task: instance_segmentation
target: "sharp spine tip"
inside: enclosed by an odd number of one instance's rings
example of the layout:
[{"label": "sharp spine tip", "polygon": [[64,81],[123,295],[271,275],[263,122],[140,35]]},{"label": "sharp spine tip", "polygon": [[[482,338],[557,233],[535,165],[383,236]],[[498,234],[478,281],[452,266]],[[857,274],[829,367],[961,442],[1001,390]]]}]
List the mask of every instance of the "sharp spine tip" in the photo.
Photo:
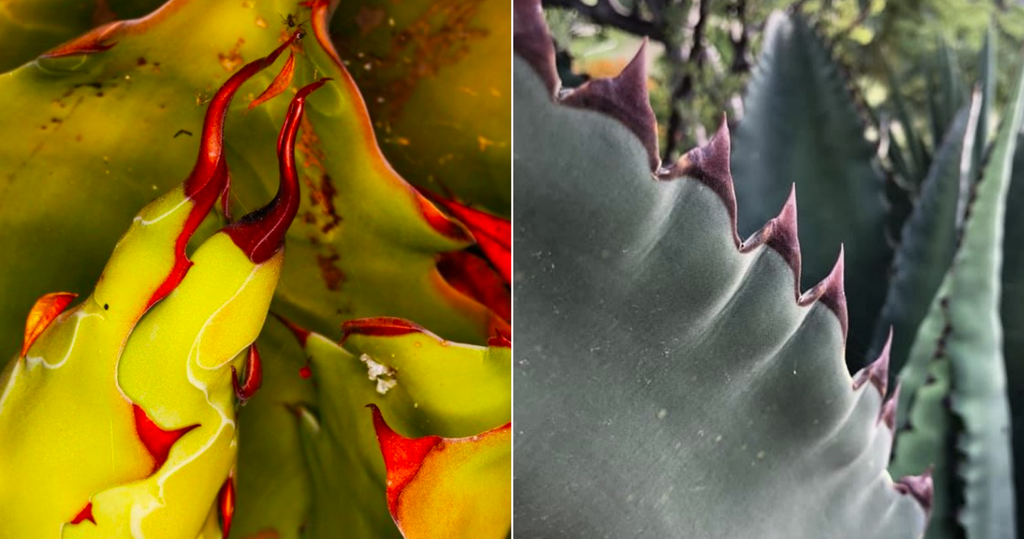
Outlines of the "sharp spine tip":
[{"label": "sharp spine tip", "polygon": [[933,490],[932,469],[930,466],[924,473],[918,476],[906,476],[898,480],[895,484],[896,490],[903,494],[911,494],[921,505],[926,513],[930,513],[932,507],[933,497]]},{"label": "sharp spine tip", "polygon": [[639,138],[647,153],[651,173],[657,175],[661,169],[661,162],[658,147],[657,122],[649,101],[646,61],[646,40],[634,57],[616,77],[590,80],[572,92],[559,99],[560,103],[571,107],[595,111],[616,119]]},{"label": "sharp spine tip", "polygon": [[273,257],[283,246],[286,233],[298,210],[300,194],[300,189],[294,155],[296,137],[304,110],[306,97],[332,79],[323,78],[300,89],[293,98],[289,107],[279,140],[280,185],[278,192],[269,204],[243,217],[240,221],[223,229],[241,250],[246,253],[253,263],[261,263]]},{"label": "sharp spine tip", "polygon": [[296,338],[302,348],[306,347],[307,340],[312,332],[300,326],[291,320],[275,312],[270,313],[281,322]]},{"label": "sharp spine tip", "polygon": [[873,362],[858,372],[854,382],[854,390],[859,389],[864,383],[869,382],[876,388],[884,398],[887,393],[888,385],[891,343],[893,334],[891,326],[889,332],[886,342],[878,356]]},{"label": "sharp spine tip", "polygon": [[793,186],[787,199],[778,215],[772,219],[759,231],[741,246],[741,252],[748,252],[761,245],[765,245],[778,253],[786,262],[794,273],[796,286],[795,295],[799,298],[799,287],[801,271],[801,254],[798,235],[797,210],[795,186]]},{"label": "sharp spine tip", "polygon": [[714,136],[704,145],[691,149],[679,158],[676,163],[659,169],[655,175],[656,179],[664,181],[671,180],[686,176],[696,179],[716,193],[726,206],[731,219],[736,245],[740,243],[736,230],[737,209],[735,192],[730,167],[731,137],[727,122],[723,112],[723,120]]},{"label": "sharp spine tip", "polygon": [[404,319],[393,317],[377,317],[375,318],[366,318],[353,320],[346,322],[342,325],[343,334],[340,343],[344,344],[351,335],[383,336],[398,336],[410,333],[420,333],[432,336],[434,335],[421,326]]},{"label": "sharp spine tip", "polygon": [[838,258],[829,275],[807,292],[801,296],[798,302],[803,307],[819,301],[831,310],[836,316],[841,326],[844,343],[848,332],[848,318],[844,284],[845,262],[844,248],[841,244]]},{"label": "sharp spine tip", "polygon": [[238,373],[234,366],[231,367],[232,378],[232,382],[235,394],[240,404],[244,405],[258,391],[262,384],[263,373],[262,370],[262,360],[254,342],[250,347],[246,362],[247,366],[247,372],[244,384],[240,384]]},{"label": "sharp spine tip", "polygon": [[235,506],[235,487],[233,478],[230,474],[218,493],[218,509],[220,513],[222,522],[222,538],[226,539],[229,535],[232,523]]},{"label": "sharp spine tip", "polygon": [[527,62],[541,79],[553,99],[558,93],[561,83],[557,72],[553,39],[549,31],[543,12],[540,0],[513,0],[513,46],[515,54]]}]

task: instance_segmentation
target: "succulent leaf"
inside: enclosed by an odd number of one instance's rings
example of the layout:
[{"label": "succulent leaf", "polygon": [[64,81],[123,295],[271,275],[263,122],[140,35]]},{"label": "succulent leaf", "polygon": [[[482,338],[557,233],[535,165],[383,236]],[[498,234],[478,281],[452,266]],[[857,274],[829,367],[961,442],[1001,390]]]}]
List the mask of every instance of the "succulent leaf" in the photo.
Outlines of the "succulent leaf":
[{"label": "succulent leaf", "polygon": [[[884,468],[893,438],[884,418],[883,396],[873,383],[855,384],[844,366],[845,318],[842,259],[819,285],[801,295],[798,274],[800,263],[793,202],[746,243],[738,240],[729,164],[729,137],[725,126],[706,146],[692,151],[658,177],[666,181],[651,181],[646,146],[616,118],[558,105],[544,80],[524,58],[514,58],[514,127],[532,135],[517,140],[514,230],[518,338],[533,345],[516,349],[515,375],[517,428],[514,514],[518,532],[528,536],[701,537],[919,537],[924,529],[930,482],[925,478],[892,482]],[[536,50],[549,36],[520,26],[516,17],[516,50]],[[517,3],[515,13],[533,12],[536,1]]]},{"label": "succulent leaf", "polygon": [[445,208],[466,225],[473,234],[476,241],[483,253],[507,284],[511,283],[511,221],[468,206],[457,201],[435,196],[430,198]]},{"label": "succulent leaf", "polygon": [[403,437],[388,426],[379,409],[373,407],[375,429],[387,470],[387,496],[389,509],[397,525],[406,539],[430,539],[440,537],[503,538],[511,528],[511,513],[507,510],[511,503],[511,423],[469,438],[447,439],[435,436],[413,439]]},{"label": "succulent leaf", "polygon": [[928,68],[929,84],[928,101],[931,115],[932,129],[932,141],[938,141],[942,140],[957,112],[968,99],[968,93],[964,86],[962,71],[955,53],[944,38],[937,41],[936,53]]},{"label": "succulent leaf", "polygon": [[864,126],[845,79],[825,43],[801,16],[776,13],[768,21],[764,50],[744,100],[745,114],[737,129],[735,141],[744,151],[734,153],[732,163],[739,208],[739,233],[752,234],[777,211],[794,182],[803,202],[801,239],[804,248],[802,286],[809,286],[826,276],[831,269],[836,246],[843,243],[850,267],[858,269],[848,275],[847,286],[850,293],[850,334],[847,356],[852,368],[863,364],[885,290],[877,281],[885,274],[890,255],[884,231],[883,181],[874,162],[874,150],[864,137]]},{"label": "succulent leaf", "polygon": [[439,192],[447,192],[506,217],[511,200],[510,70],[506,59],[512,54],[507,3],[478,0],[406,0],[398,3],[387,0],[359,0],[341,2],[331,21],[332,38],[365,97],[382,150],[401,175],[417,186]]},{"label": "succulent leaf", "polygon": [[[144,208],[116,247],[93,293],[82,303],[54,319],[70,298],[66,295],[49,296],[30,316],[27,349],[4,371],[0,403],[0,498],[5,508],[5,531],[12,537],[110,538],[143,536],[167,539],[198,536],[207,523],[214,497],[235,463],[234,403],[228,364],[255,340],[267,312],[280,273],[283,235],[296,212],[261,211],[242,220],[256,237],[269,238],[267,256],[253,261],[252,252],[224,230],[204,242],[189,260],[183,252],[186,243],[227,186],[228,173],[223,148],[223,120],[228,104],[242,82],[271,63],[289,41],[269,56],[249,64],[224,84],[208,110],[195,167],[183,184]],[[294,158],[295,130],[286,129],[280,153],[283,192],[297,190]],[[298,123],[304,98],[301,90],[294,100],[284,127]],[[23,496],[24,485],[33,485],[31,498]],[[48,319],[52,322],[39,334],[35,329]]]},{"label": "succulent leaf", "polygon": [[[252,6],[223,1],[202,4],[177,0],[146,19],[124,23],[104,31],[106,41],[118,43],[106,52],[41,60],[5,76],[0,91],[13,97],[3,105],[7,125],[25,126],[0,150],[0,173],[10,178],[3,186],[4,204],[18,211],[3,211],[0,245],[24,263],[4,269],[5,282],[32,283],[23,287],[10,287],[1,316],[6,328],[18,328],[35,298],[51,290],[85,291],[102,267],[102,257],[132,214],[126,208],[143,206],[156,192],[169,189],[188,172],[189,141],[198,135],[212,85],[259,48],[261,53],[280,44],[282,32],[289,31],[278,13],[294,13],[323,27],[330,5],[318,4],[319,19],[296,3],[283,1]],[[299,210],[300,222],[292,231],[293,254],[286,266],[280,297],[290,305],[283,310],[322,331],[335,331],[341,322],[352,317],[389,314],[413,318],[446,335],[468,341],[486,338],[493,318],[484,307],[450,288],[436,272],[435,254],[466,246],[465,232],[395,176],[376,149],[361,99],[333,55],[315,39],[305,40],[305,56],[296,57],[294,80],[296,87],[326,75],[340,81],[319,94],[333,93],[340,106],[311,101],[299,145],[299,173],[304,192]],[[257,149],[275,139],[288,102],[277,97],[228,123],[228,148],[237,185],[231,203],[244,209],[263,204],[277,186],[276,164]],[[91,223],[86,235],[60,253],[78,264],[54,263],[52,253],[34,247],[59,240],[78,226],[69,216]],[[106,178],[88,185],[90,198],[61,196],[84,178]],[[270,84],[273,73],[242,89],[243,95],[257,95]],[[206,36],[170,50],[163,46],[185,34]],[[0,334],[0,343],[11,348],[22,336],[9,329]],[[40,197],[53,201],[46,205],[27,203]],[[130,125],[148,125],[147,129],[128,131]],[[393,295],[378,294],[379,289],[394,289]],[[265,20],[266,29],[252,22]],[[385,266],[372,260],[390,260]]]},{"label": "succulent leaf", "polygon": [[40,54],[97,26],[119,19],[129,19],[143,16],[161,5],[164,0],[85,0],[70,3],[62,0],[7,0],[0,12],[0,73],[6,72],[34,59]]},{"label": "succulent leaf", "polygon": [[[313,493],[305,522],[303,538],[334,537],[339,529],[348,530],[353,537],[398,537],[387,503],[384,461],[380,455],[373,423],[364,406],[372,403],[385,412],[394,426],[415,436],[441,435],[447,437],[471,437],[510,421],[510,351],[506,346],[477,347],[445,341],[414,324],[398,319],[365,319],[346,324],[345,349],[320,334],[300,331],[296,334],[311,362],[312,375],[308,383],[315,383],[315,397],[295,408]],[[495,537],[504,537],[510,518],[507,504],[491,505],[478,517],[503,530]],[[479,487],[494,490],[494,477],[481,475]],[[452,517],[460,511],[459,495],[447,499],[454,505]],[[451,537],[488,537],[463,530]],[[435,480],[425,478],[424,489],[429,491]],[[283,538],[298,530],[279,530]],[[509,488],[508,478],[496,488]],[[474,525],[479,522],[469,519],[463,524]],[[455,473],[450,479],[460,481]]]},{"label": "succulent leaf", "polygon": [[[311,34],[294,53],[290,91],[325,76],[336,80],[311,98],[299,128],[297,165],[302,192],[296,224],[289,230],[289,250],[275,301],[278,309],[316,330],[335,334],[343,321],[362,316],[396,315],[414,319],[446,337],[480,343],[505,322],[485,305],[448,284],[437,269],[439,254],[466,248],[470,235],[396,175],[379,151],[363,101],[329,41],[327,24],[332,2],[199,2],[175,0],[148,17],[104,27],[2,78],[0,92],[8,97],[1,113],[12,128],[0,151],[4,211],[0,213],[0,248],[22,261],[3,268],[4,283],[27,283],[6,288],[0,343],[11,350],[20,340],[23,317],[39,294],[58,289],[79,292],[87,290],[131,213],[161,190],[167,190],[186,175],[214,85],[250,58],[279,46],[294,31],[281,14],[293,14]],[[243,537],[274,527],[303,518],[302,506],[309,503],[308,482],[296,431],[285,437],[294,418],[280,402],[295,403],[308,394],[292,367],[303,358],[281,358],[276,352],[284,343],[272,333],[259,343],[265,358],[263,387],[251,400],[240,420],[249,442],[241,444],[236,510],[231,533]],[[289,103],[278,94],[245,114],[232,114],[226,125],[226,152],[232,164],[232,205],[243,210],[262,205],[272,197],[278,181],[272,150]],[[240,111],[272,84],[275,73],[267,73],[240,88],[243,99],[231,109]],[[89,197],[68,197],[67,191],[88,188]],[[288,369],[287,376],[273,376],[272,362]],[[63,246],[56,254],[37,246],[58,243]],[[265,466],[265,462],[294,462],[295,466]],[[83,497],[65,519],[82,510]],[[244,373],[240,357],[231,366]],[[73,233],[78,242],[62,242]],[[53,204],[33,204],[42,197]]]},{"label": "succulent leaf", "polygon": [[969,172],[969,179],[973,182],[979,178],[984,165],[986,152],[989,148],[990,128],[990,120],[996,101],[998,43],[993,25],[990,21],[980,56],[980,80],[981,106],[978,116],[978,124],[972,150],[972,160]]},{"label": "succulent leaf", "polygon": [[885,65],[894,118],[899,124],[903,137],[902,145],[898,139],[894,139],[890,142],[888,154],[896,172],[899,176],[903,187],[916,193],[928,172],[932,157],[925,149],[924,143],[918,133],[913,121],[911,112],[903,94],[900,90],[902,86],[895,74],[888,65]]},{"label": "succulent leaf", "polygon": [[[926,177],[920,187],[920,194],[910,216],[904,225],[893,263],[893,270],[888,292],[877,323],[871,350],[876,353],[881,350],[891,330],[894,334],[892,348],[893,367],[890,371],[894,377],[907,362],[914,337],[932,302],[953,259],[959,234],[958,217],[961,200],[961,163],[964,146],[974,137],[978,109],[961,109],[937,151]],[[916,391],[917,384],[905,388],[909,392]]]},{"label": "succulent leaf", "polygon": [[925,463],[934,465],[935,492],[942,493],[935,506],[930,537],[1013,537],[1016,533],[1009,409],[999,308],[1003,228],[1013,158],[1024,109],[1024,67],[981,179],[972,186],[971,200],[966,209],[963,230],[954,259],[916,337],[909,360],[900,377],[904,392],[899,408],[909,410],[909,425],[901,418],[894,471],[918,473]]},{"label": "succulent leaf", "polygon": [[[1024,249],[1020,248],[1024,232],[1024,216],[1018,211],[1010,211],[1006,215],[1005,235],[1003,241],[1002,298],[1000,306],[1004,337],[1003,347],[1005,358],[1008,389],[1011,410],[1014,454],[1014,474],[1017,493],[1024,493],[1024,465],[1018,463],[1024,463]],[[1024,207],[1024,132],[1018,135],[1007,202],[1007,209]],[[1024,495],[1017,495],[1018,516],[1024,513]]]}]

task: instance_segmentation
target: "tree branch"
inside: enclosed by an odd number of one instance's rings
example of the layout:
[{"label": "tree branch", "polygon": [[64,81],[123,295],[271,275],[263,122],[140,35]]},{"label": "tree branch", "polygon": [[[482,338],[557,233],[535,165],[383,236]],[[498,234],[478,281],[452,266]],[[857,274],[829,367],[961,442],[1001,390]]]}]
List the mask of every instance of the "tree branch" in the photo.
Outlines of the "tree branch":
[{"label": "tree branch", "polygon": [[597,4],[592,6],[585,3],[581,0],[542,0],[545,6],[574,10],[595,22],[599,24],[613,27],[638,36],[645,36],[653,40],[663,42],[665,41],[665,34],[664,25],[658,20],[648,21],[636,16],[623,14],[616,10],[608,0],[598,0]]},{"label": "tree branch", "polygon": [[682,140],[683,119],[676,102],[688,100],[693,91],[694,83],[694,72],[700,71],[703,66],[705,57],[704,44],[704,38],[705,28],[708,20],[711,0],[699,0],[698,9],[698,17],[693,29],[691,46],[686,59],[693,67],[685,72],[673,90],[670,99],[671,112],[669,118],[666,145],[663,154],[663,160],[668,161]]}]

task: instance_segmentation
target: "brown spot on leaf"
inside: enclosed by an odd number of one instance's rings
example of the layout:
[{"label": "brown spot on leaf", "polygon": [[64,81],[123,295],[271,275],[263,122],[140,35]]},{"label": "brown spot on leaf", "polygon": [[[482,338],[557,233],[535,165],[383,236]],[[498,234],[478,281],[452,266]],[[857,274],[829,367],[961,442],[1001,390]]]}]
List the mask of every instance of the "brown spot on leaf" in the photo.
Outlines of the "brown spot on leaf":
[{"label": "brown spot on leaf", "polygon": [[[308,173],[303,177],[308,188],[311,202],[320,209],[325,221],[321,228],[322,233],[326,233],[338,227],[341,221],[334,203],[334,197],[338,194],[324,165],[325,156],[321,148],[320,141],[311,123],[304,117],[302,121],[302,133],[301,138],[297,145],[297,149],[302,156],[304,167],[314,169],[319,175],[319,181],[315,183]],[[303,217],[306,223],[312,224],[307,217]]]},{"label": "brown spot on leaf", "polygon": [[[472,23],[482,0],[441,0],[432,4],[401,31],[392,36],[390,49],[383,57],[373,54],[359,41],[339,41],[339,49],[349,51],[354,57],[370,57],[373,62],[361,63],[365,68],[351,72],[364,94],[381,97],[370,102],[371,116],[389,119],[393,123],[400,116],[404,105],[412,95],[420,81],[435,76],[443,68],[457,63],[470,51],[470,42],[486,37],[487,29],[473,27]],[[365,8],[357,14],[355,21],[364,36],[381,23],[374,24],[376,15]],[[377,74],[371,77],[360,77],[366,71],[383,71],[386,75]],[[380,13],[380,21],[384,20],[386,14]]]},{"label": "brown spot on leaf", "polygon": [[346,277],[336,263],[340,259],[340,255],[331,246],[328,249],[329,254],[326,255],[318,253],[316,256],[321,275],[328,290],[335,291],[339,290],[342,282]]},{"label": "brown spot on leaf", "polygon": [[239,38],[234,47],[226,53],[218,53],[218,59],[221,66],[229,73],[233,72],[245,62],[240,53],[240,48],[245,42],[245,38]]}]

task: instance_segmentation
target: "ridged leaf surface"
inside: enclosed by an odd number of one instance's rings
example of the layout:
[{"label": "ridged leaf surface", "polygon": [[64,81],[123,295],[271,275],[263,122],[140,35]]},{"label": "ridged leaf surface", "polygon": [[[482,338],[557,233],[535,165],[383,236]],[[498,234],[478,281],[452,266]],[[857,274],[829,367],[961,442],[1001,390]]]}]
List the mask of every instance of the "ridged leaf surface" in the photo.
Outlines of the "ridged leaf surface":
[{"label": "ridged leaf surface", "polygon": [[557,104],[531,66],[517,58],[514,64],[514,122],[516,132],[530,134],[517,140],[515,163],[514,266],[518,348],[514,352],[516,459],[514,514],[517,532],[528,537],[657,537],[916,538],[923,532],[925,513],[912,495],[899,493],[885,471],[892,434],[881,420],[882,396],[872,383],[854,384],[843,363],[844,333],[840,312],[841,271],[800,302],[792,256],[796,232],[786,227],[792,215],[779,217],[776,237],[769,231],[740,251],[736,236],[730,185],[714,181],[727,174],[727,133],[719,132],[712,165],[670,182],[652,179],[645,146],[615,118]]},{"label": "ridged leaf surface", "polygon": [[800,239],[804,249],[802,284],[809,287],[827,275],[832,266],[837,246],[843,243],[851,272],[847,278],[850,312],[850,337],[846,346],[851,366],[862,366],[885,290],[884,279],[890,254],[884,231],[883,180],[874,162],[874,150],[864,137],[864,127],[846,80],[827,45],[801,16],[775,13],[767,23],[764,47],[744,100],[745,114],[736,131],[735,142],[743,151],[734,152],[732,161],[739,209],[739,231],[742,238],[756,231],[781,208],[791,185],[795,183],[802,203]]}]

